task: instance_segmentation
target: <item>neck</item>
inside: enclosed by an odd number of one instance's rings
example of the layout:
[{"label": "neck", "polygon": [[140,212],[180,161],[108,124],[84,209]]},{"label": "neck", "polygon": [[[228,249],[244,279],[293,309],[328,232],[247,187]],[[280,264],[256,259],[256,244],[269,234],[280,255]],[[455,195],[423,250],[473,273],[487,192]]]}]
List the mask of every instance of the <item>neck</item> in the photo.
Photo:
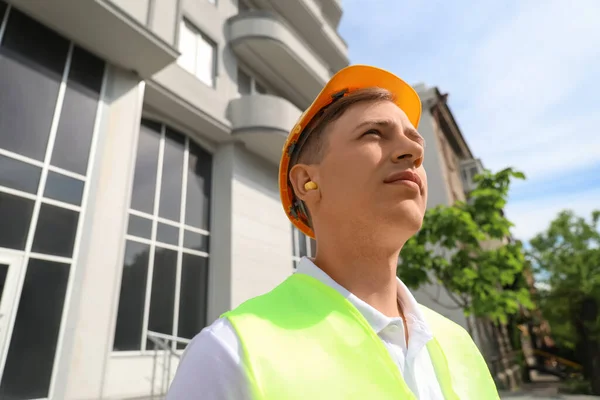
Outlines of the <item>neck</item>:
[{"label": "neck", "polygon": [[[395,317],[402,316],[397,299],[397,291],[396,270],[400,248],[388,249],[371,246],[374,242],[368,241],[356,246],[348,246],[349,241],[344,243],[340,240],[325,241],[319,240],[317,247],[317,254],[315,260],[315,264],[339,284],[359,298],[388,317]],[[357,244],[355,240],[353,244]]]}]

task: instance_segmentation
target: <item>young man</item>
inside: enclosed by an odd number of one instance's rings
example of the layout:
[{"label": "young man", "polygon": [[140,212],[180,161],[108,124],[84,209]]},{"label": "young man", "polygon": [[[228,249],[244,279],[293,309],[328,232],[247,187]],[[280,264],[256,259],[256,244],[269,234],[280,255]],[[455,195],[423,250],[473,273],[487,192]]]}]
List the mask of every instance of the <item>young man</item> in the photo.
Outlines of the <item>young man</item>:
[{"label": "young man", "polygon": [[425,143],[416,129],[421,115],[421,102],[412,87],[391,73],[369,66],[350,66],[336,74],[302,116],[289,135],[280,164],[280,192],[285,211],[295,226],[318,243],[315,260],[304,258],[293,275],[269,293],[250,300],[228,313],[200,333],[189,346],[166,399],[262,400],[305,399],[404,399],[451,400],[498,399],[497,391],[483,358],[465,330],[436,313],[417,304],[410,292],[396,277],[397,259],[404,243],[420,229],[426,208],[427,178],[422,165]]}]

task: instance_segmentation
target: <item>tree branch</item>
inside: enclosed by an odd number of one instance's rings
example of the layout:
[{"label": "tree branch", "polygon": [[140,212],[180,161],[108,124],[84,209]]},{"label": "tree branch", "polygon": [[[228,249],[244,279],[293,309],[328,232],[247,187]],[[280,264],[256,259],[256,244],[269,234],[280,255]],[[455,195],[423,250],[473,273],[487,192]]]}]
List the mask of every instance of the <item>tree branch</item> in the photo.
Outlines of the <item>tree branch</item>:
[{"label": "tree branch", "polygon": [[467,302],[466,301],[462,302],[460,302],[458,298],[445,286],[443,286],[446,292],[452,301],[459,307],[456,308],[465,308],[467,304]]}]

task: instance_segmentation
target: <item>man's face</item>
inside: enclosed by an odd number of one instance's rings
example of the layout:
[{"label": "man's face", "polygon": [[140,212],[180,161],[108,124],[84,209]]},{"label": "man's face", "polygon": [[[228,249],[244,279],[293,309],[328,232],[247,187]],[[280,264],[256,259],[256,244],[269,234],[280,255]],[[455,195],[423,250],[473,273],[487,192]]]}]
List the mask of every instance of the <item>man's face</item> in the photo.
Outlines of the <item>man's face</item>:
[{"label": "man's face", "polygon": [[327,142],[324,156],[317,168],[315,180],[319,183],[320,195],[315,208],[315,217],[324,223],[345,225],[341,221],[356,221],[357,228],[393,233],[400,230],[411,235],[420,229],[425,211],[427,198],[427,178],[422,163],[424,152],[424,141],[412,125],[404,112],[393,103],[388,101],[358,103],[350,107],[341,117],[326,128]]}]

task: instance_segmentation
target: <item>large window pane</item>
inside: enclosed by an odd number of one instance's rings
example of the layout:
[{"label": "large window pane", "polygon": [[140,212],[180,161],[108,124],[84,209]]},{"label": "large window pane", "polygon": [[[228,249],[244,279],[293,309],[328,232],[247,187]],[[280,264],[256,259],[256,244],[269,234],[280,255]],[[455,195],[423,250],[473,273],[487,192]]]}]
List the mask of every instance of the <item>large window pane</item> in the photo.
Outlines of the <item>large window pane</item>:
[{"label": "large window pane", "polygon": [[22,250],[24,250],[26,242],[34,205],[33,201],[28,199],[0,192],[0,247]]},{"label": "large window pane", "polygon": [[104,67],[104,62],[90,53],[78,47],[74,47],[67,87],[63,104],[51,164],[84,175],[86,174],[90,149],[102,82]]},{"label": "large window pane", "polygon": [[53,367],[69,274],[70,266],[65,264],[35,259],[30,259],[27,270],[15,322],[14,328],[0,388],[0,399],[22,399],[45,398],[48,394]]},{"label": "large window pane", "polygon": [[175,221],[180,221],[181,196],[182,188],[183,164],[185,147],[185,137],[167,128],[166,133],[163,159],[159,216]]},{"label": "large window pane", "polygon": [[44,192],[44,196],[48,198],[76,205],[80,205],[82,201],[84,182],[78,179],[72,178],[49,170],[47,177],[46,184]]},{"label": "large window pane", "polygon": [[40,210],[32,248],[32,252],[67,257],[72,257],[77,227],[79,213],[68,209],[47,204],[42,204]]},{"label": "large window pane", "polygon": [[[156,247],[154,261],[150,304],[150,308],[148,329],[160,333],[169,334],[173,333],[174,304],[175,300],[176,269],[177,263],[177,251]],[[152,346],[150,343],[146,346]]]},{"label": "large window pane", "polygon": [[39,160],[43,160],[47,144],[57,99],[60,81],[66,60],[68,48],[68,42],[57,34],[13,8],[8,21],[0,52],[0,147]]},{"label": "large window pane", "polygon": [[194,73],[195,69],[196,55],[196,42],[195,33],[191,30],[186,21],[182,20],[180,24],[179,43],[179,50],[181,54],[178,60],[178,62],[183,68],[192,73]]},{"label": "large window pane", "polygon": [[187,224],[202,229],[209,230],[210,199],[212,178],[212,158],[210,154],[190,140],[188,170],[185,220]]},{"label": "large window pane", "polygon": [[0,186],[5,186],[14,189],[34,194],[37,192],[41,172],[41,168],[7,157],[0,155]]},{"label": "large window pane", "polygon": [[208,259],[206,258],[184,253],[182,258],[181,285],[179,304],[178,336],[191,339],[204,327],[206,323],[208,268]]},{"label": "large window pane", "polygon": [[52,30],[26,15],[13,7],[10,12],[10,17],[8,21],[2,43],[3,52],[8,51],[12,54],[18,54],[22,59],[38,65],[47,70],[52,72],[56,76],[61,76],[65,65],[69,44],[67,40]]},{"label": "large window pane", "polygon": [[147,277],[150,247],[149,245],[128,241],[126,247],[120,294],[117,320],[114,343],[114,350],[140,350],[143,325],[143,320],[147,282]]},{"label": "large window pane", "polygon": [[147,120],[142,120],[139,139],[136,159],[134,180],[131,204],[131,208],[137,210],[152,214],[153,212],[156,182],[161,125]]},{"label": "large window pane", "polygon": [[215,65],[215,53],[216,55],[215,45],[203,35],[197,33],[196,75],[199,79],[210,87],[214,87]]}]

